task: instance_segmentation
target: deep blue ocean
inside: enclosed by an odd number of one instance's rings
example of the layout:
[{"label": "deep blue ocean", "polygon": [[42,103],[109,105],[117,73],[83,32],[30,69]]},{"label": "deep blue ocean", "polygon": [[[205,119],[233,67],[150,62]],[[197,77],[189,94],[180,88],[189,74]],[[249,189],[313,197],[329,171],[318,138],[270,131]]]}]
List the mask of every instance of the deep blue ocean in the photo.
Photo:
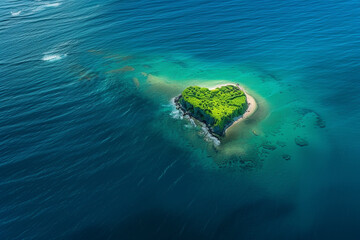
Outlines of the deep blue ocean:
[{"label": "deep blue ocean", "polygon": [[[206,0],[163,1],[135,0],[55,0],[2,0],[0,8],[0,239],[247,239],[360,239],[360,2],[352,0],[307,1],[241,0],[212,1]],[[209,85],[233,81],[243,86],[258,100],[259,108],[254,115],[231,130],[220,144],[207,137],[206,133],[186,119],[182,119],[170,101],[189,85]],[[305,147],[295,143],[299,138],[307,142]]]}]

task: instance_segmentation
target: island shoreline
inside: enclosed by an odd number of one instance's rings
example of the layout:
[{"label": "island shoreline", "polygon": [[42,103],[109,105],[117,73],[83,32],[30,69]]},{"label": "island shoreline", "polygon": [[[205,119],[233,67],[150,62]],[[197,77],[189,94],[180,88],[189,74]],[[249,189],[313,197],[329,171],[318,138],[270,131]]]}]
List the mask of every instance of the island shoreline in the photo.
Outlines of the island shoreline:
[{"label": "island shoreline", "polygon": [[243,91],[246,96],[247,105],[248,105],[247,109],[246,109],[245,113],[235,118],[232,122],[225,126],[223,133],[223,136],[217,134],[213,132],[210,125],[204,121],[202,121],[198,119],[185,109],[179,102],[179,100],[182,96],[181,94],[173,98],[172,100],[177,110],[178,110],[182,113],[183,117],[186,116],[190,117],[194,120],[196,120],[204,125],[209,133],[214,137],[220,141],[221,138],[224,137],[228,129],[229,129],[236,124],[244,120],[252,115],[256,112],[258,106],[256,101],[255,98],[248,94],[244,88],[243,88],[238,84],[229,83],[227,84],[221,84],[210,87],[208,88],[211,90],[222,87],[223,86],[227,86],[231,85],[236,87]]}]

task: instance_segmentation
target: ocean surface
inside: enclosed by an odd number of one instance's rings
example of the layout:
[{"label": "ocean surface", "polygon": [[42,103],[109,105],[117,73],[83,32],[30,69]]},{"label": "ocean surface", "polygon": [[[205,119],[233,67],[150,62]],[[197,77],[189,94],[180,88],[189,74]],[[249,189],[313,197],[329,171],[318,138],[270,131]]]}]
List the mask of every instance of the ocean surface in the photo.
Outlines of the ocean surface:
[{"label": "ocean surface", "polygon": [[[241,0],[212,1],[208,0],[160,1],[136,0],[48,0],[2,0],[0,8],[0,239],[271,239],[360,239],[360,2],[352,0],[307,1]],[[182,116],[170,101],[189,85],[211,86],[229,82],[241,84],[256,99],[259,107],[254,115],[231,128],[220,142],[210,137],[205,130]]]}]

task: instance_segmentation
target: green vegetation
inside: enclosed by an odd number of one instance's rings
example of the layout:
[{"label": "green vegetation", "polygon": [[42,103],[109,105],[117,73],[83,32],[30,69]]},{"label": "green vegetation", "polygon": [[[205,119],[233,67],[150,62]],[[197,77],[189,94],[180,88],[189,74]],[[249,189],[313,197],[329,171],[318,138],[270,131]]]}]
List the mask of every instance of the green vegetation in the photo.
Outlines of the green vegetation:
[{"label": "green vegetation", "polygon": [[179,99],[179,103],[195,118],[208,124],[211,128],[213,132],[219,135],[223,134],[226,126],[233,121],[235,117],[243,115],[247,108],[246,94],[237,87],[233,85],[227,85],[210,91],[208,88],[203,88],[196,86],[191,86],[185,89]]}]

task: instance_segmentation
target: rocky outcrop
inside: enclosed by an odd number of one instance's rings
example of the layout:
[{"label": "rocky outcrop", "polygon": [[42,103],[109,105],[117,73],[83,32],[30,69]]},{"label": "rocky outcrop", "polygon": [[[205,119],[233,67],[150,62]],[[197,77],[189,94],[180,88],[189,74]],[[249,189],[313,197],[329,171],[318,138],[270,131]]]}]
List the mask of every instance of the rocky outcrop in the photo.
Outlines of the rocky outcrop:
[{"label": "rocky outcrop", "polygon": [[304,147],[302,146],[306,146],[308,145],[308,141],[306,139],[302,138],[299,136],[298,135],[295,139],[295,143],[299,146]]}]

